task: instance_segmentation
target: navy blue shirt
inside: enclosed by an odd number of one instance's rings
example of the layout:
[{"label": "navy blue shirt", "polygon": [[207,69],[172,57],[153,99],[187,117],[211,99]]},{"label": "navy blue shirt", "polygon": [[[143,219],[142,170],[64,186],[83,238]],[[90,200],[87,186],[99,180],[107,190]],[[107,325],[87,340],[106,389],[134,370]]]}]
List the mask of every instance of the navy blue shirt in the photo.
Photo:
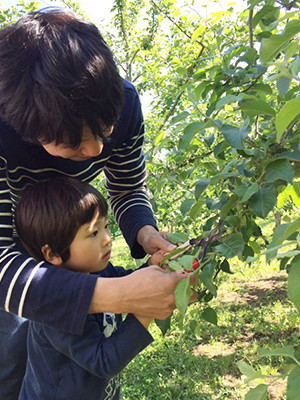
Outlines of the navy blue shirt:
[{"label": "navy blue shirt", "polygon": [[[92,314],[87,317],[84,328],[83,336],[74,335],[60,332],[54,329],[30,321],[28,335],[28,362],[19,400],[118,400],[120,392],[120,373],[129,362],[153,340],[151,335],[133,315],[129,314],[123,322],[121,315],[105,314]],[[114,268],[110,263],[107,268],[99,273],[98,276],[109,277],[119,277],[129,274],[133,270],[125,270],[120,267]]]},{"label": "navy blue shirt", "polygon": [[135,258],[141,258],[146,254],[136,240],[137,232],[145,225],[156,225],[145,189],[145,163],[143,151],[144,127],[139,97],[133,85],[124,80],[125,102],[119,119],[108,143],[104,145],[103,152],[97,157],[81,162],[50,156],[43,147],[25,142],[15,131],[0,120],[0,308],[31,320],[39,322],[60,330],[74,334],[82,333],[97,278],[92,275],[79,274],[54,267],[44,262],[38,263],[26,255],[18,243],[12,219],[12,210],[22,189],[27,185],[59,175],[69,176],[90,182],[103,170],[106,177],[106,185],[112,210]]}]

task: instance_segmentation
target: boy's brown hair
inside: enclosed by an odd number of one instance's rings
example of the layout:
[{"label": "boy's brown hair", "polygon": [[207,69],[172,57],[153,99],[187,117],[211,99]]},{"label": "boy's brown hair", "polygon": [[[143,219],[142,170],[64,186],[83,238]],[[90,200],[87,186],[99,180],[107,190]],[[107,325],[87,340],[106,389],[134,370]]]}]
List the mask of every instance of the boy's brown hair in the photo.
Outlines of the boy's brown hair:
[{"label": "boy's brown hair", "polygon": [[17,232],[21,240],[31,256],[38,261],[44,260],[43,254],[41,250],[44,245],[48,244],[53,252],[57,254],[62,258],[63,262],[67,261],[70,255],[70,246],[75,237],[78,230],[82,225],[91,221],[98,209],[101,217],[106,217],[108,210],[107,203],[101,193],[92,186],[85,182],[80,181],[76,179],[67,177],[58,177],[46,181],[37,183],[26,187],[22,193],[17,204],[15,212],[15,223]]}]

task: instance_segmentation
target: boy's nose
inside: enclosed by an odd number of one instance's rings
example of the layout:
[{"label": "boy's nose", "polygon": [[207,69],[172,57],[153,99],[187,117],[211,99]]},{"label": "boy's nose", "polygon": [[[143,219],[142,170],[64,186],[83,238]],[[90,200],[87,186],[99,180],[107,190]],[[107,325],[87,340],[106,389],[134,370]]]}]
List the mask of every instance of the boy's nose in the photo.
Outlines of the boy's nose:
[{"label": "boy's nose", "polygon": [[110,242],[112,241],[110,232],[106,232],[104,236],[104,240],[103,241],[105,245],[112,243]]}]

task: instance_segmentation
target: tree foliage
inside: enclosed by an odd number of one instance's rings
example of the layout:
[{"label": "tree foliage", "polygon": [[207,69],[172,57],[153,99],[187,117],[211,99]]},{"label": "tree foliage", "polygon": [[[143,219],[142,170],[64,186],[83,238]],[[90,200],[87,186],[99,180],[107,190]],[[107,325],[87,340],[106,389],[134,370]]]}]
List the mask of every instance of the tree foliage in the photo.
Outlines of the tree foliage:
[{"label": "tree foliage", "polygon": [[[197,247],[169,262],[170,269],[190,268],[194,257],[201,261],[200,266],[192,275],[198,275],[199,300],[204,300],[203,312],[199,317],[217,324],[217,315],[206,303],[217,294],[218,276],[220,271],[230,273],[230,260],[236,257],[248,264],[264,254],[268,262],[275,258],[279,258],[281,269],[289,270],[288,293],[299,312],[300,304],[298,289],[300,285],[299,262],[299,221],[296,217],[300,201],[299,170],[300,153],[299,144],[299,118],[300,110],[299,81],[300,62],[299,51],[299,5],[298,1],[250,0],[244,11],[236,15],[233,7],[223,12],[214,12],[207,19],[198,11],[190,12],[193,2],[187,10],[178,8],[175,1],[143,1],[141,7],[134,0],[126,2],[115,1],[115,23],[119,31],[110,36],[112,46],[117,54],[120,46],[124,51],[118,59],[126,77],[132,80],[143,94],[151,93],[152,105],[146,121],[147,137],[148,182],[153,208],[162,227],[172,231],[186,232],[200,240]],[[185,312],[190,294],[188,280],[177,287],[176,295],[179,311]],[[296,398],[298,360],[295,356],[295,367],[289,375],[287,395],[289,400]],[[246,398],[267,398],[267,384],[261,384],[249,391]],[[267,220],[272,225],[273,235],[263,234],[262,223]],[[256,371],[248,381],[262,377]],[[164,332],[167,327],[165,321],[161,324]],[[140,24],[140,17],[144,20],[144,30]]]},{"label": "tree foliage", "polygon": [[[184,7],[179,8],[177,0],[114,0],[111,25],[100,27],[114,53],[122,75],[136,85],[144,100],[150,98],[151,102],[146,118],[146,157],[148,164],[148,188],[154,212],[161,228],[173,232],[188,233],[189,238],[198,238],[189,242],[184,251],[176,260],[167,259],[170,269],[185,268],[198,278],[199,299],[203,304],[201,318],[217,324],[217,315],[207,304],[217,293],[219,273],[231,273],[230,264],[235,257],[248,264],[264,254],[267,263],[276,258],[280,261],[280,268],[289,271],[288,294],[300,313],[300,238],[299,234],[300,220],[297,215],[300,204],[300,170],[299,125],[300,105],[299,82],[300,63],[299,50],[300,25],[298,0],[250,0],[238,14],[233,4],[221,12],[216,11],[206,15],[199,2],[187,0]],[[287,399],[294,400],[298,392],[299,358],[292,348],[287,355],[274,350],[271,355],[292,357],[295,363],[288,377]],[[184,314],[190,293],[187,279],[176,290],[177,306]],[[1,25],[9,23],[14,16],[37,6],[33,2],[20,9],[1,12]],[[261,384],[249,392],[245,398],[266,399],[267,385]],[[241,371],[250,380],[262,377],[243,361],[239,366]],[[272,228],[272,235],[266,235],[261,227],[267,220]],[[201,262],[196,270],[191,268],[194,257]],[[164,332],[170,321],[158,322]],[[173,239],[179,244],[186,243],[187,237]],[[78,4],[67,1],[67,5],[78,10]]]}]

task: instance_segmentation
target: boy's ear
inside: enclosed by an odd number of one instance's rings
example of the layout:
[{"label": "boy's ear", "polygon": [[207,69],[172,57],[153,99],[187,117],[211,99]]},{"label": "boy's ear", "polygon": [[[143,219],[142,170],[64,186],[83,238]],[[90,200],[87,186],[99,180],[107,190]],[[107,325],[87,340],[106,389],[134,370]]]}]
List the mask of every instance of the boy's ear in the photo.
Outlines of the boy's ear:
[{"label": "boy's ear", "polygon": [[43,255],[45,260],[46,261],[51,264],[56,266],[60,266],[63,262],[62,258],[56,253],[54,253],[48,244],[45,244],[41,249]]}]

